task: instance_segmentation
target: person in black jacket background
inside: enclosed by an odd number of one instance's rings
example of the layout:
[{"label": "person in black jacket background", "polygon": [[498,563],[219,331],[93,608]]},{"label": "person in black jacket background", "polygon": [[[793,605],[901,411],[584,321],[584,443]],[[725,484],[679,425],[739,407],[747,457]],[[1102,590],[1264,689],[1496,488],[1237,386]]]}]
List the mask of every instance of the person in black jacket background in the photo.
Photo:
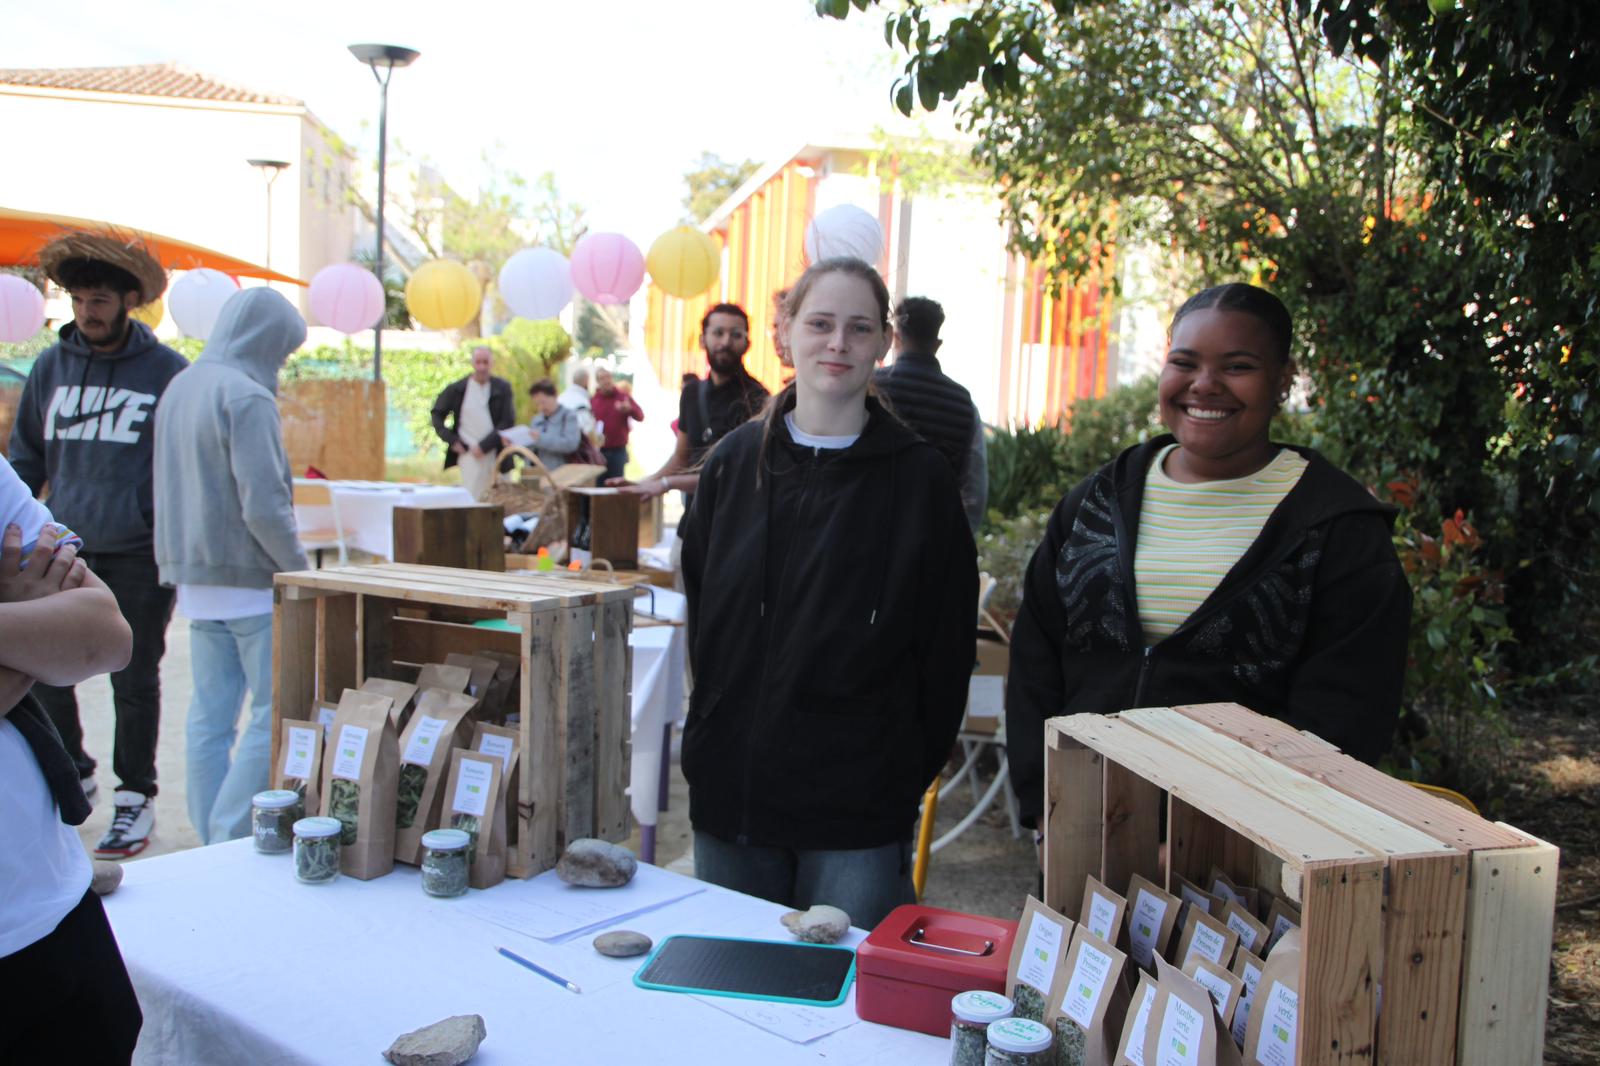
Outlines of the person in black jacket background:
[{"label": "person in black jacket background", "polygon": [[[436,434],[446,446],[444,469],[460,464],[463,484],[475,499],[482,499],[493,480],[495,458],[503,446],[500,432],[516,424],[515,402],[510,381],[493,375],[493,350],[480,344],[472,352],[472,373],[446,386],[438,396],[431,410],[431,423]],[[514,461],[508,457],[499,467],[508,472]]]},{"label": "person in black jacket background", "polygon": [[872,370],[887,352],[889,298],[881,277],[859,259],[828,259],[811,266],[790,291],[787,321],[796,379],[773,399],[764,418],[735,429],[712,451],[684,526],[683,570],[689,605],[689,641],[694,681],[681,758],[689,785],[697,877],[801,909],[823,902],[843,908],[856,925],[870,929],[898,904],[913,901],[909,855],[920,796],[942,767],[959,729],[975,652],[976,554],[949,464],[868,395]]},{"label": "person in black jacket background", "polygon": [[1387,753],[1399,712],[1412,596],[1389,533],[1396,512],[1314,451],[1272,443],[1269,426],[1293,379],[1291,316],[1275,296],[1251,285],[1233,284],[1206,289],[1178,309],[1159,386],[1161,416],[1173,434],[1129,449],[1074,488],[1057,507],[1027,570],[1022,606],[1013,631],[1005,711],[1011,776],[1023,820],[1032,826],[1043,808],[1043,721],[1056,715],[1207,702],[1235,702],[1321,736],[1351,755],[1372,763]]}]

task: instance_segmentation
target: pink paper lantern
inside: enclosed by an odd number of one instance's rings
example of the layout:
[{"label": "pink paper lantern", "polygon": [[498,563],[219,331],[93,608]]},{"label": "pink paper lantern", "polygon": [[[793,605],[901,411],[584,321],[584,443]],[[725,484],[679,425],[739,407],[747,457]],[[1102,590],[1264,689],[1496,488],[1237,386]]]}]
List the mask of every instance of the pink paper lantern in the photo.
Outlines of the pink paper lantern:
[{"label": "pink paper lantern", "polygon": [[622,304],[627,302],[643,283],[645,269],[644,256],[633,242],[621,234],[603,232],[589,234],[579,240],[574,249],[571,260],[572,279],[579,292],[587,299],[598,304]]},{"label": "pink paper lantern", "polygon": [[385,291],[373,272],[353,263],[340,263],[325,267],[314,276],[309,288],[309,306],[314,317],[321,323],[346,334],[351,334],[373,327],[383,315],[385,307]]},{"label": "pink paper lantern", "polygon": [[22,277],[8,274],[0,274],[0,342],[17,343],[30,339],[43,327],[45,317],[44,298],[39,289]]}]

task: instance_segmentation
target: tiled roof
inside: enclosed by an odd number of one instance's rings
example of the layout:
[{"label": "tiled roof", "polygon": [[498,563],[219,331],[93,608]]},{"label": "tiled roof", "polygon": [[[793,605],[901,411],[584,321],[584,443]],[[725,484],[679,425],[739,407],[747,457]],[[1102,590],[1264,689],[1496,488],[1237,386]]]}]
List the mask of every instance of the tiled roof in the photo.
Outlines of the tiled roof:
[{"label": "tiled roof", "polygon": [[260,92],[230,84],[172,63],[125,66],[69,68],[15,69],[0,68],[0,85],[8,85],[242,103],[303,106],[303,101],[285,96]]}]

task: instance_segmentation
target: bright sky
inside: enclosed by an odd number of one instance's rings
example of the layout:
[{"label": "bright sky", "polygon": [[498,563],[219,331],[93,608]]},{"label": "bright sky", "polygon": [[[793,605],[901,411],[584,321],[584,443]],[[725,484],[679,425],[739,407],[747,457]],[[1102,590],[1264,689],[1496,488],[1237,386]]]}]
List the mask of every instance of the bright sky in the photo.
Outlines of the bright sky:
[{"label": "bright sky", "polygon": [[[379,94],[373,76],[345,50],[351,42],[380,42],[418,48],[421,58],[393,75],[389,101],[389,143],[431,158],[463,193],[477,186],[482,153],[501,144],[501,164],[530,178],[553,169],[565,198],[585,205],[590,229],[618,229],[643,247],[680,219],[683,174],[702,151],[765,162],[809,142],[895,124],[888,92],[899,62],[883,44],[881,15],[854,15],[844,23],[817,18],[810,0],[578,0],[572,2],[301,0],[235,5],[209,0],[164,0],[159,6],[83,0],[68,6],[9,3],[0,40],[0,67],[103,66],[171,61],[248,87],[303,99],[322,122],[375,158]],[[30,147],[23,155],[47,167],[51,156],[88,131],[67,131],[63,144]]]}]

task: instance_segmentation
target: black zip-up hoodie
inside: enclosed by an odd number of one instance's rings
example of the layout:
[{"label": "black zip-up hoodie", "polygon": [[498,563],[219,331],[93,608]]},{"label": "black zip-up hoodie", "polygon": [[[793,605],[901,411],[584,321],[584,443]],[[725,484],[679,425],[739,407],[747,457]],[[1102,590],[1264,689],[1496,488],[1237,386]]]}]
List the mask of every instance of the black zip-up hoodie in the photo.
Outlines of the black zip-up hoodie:
[{"label": "black zip-up hoodie", "polygon": [[1148,464],[1175,438],[1164,436],[1132,448],[1078,485],[1058,506],[1028,567],[1021,609],[1013,631],[1006,703],[1009,766],[1022,817],[1031,824],[1042,810],[1044,720],[1062,714],[1107,713],[1137,707],[1232,701],[1312,732],[1369,763],[1387,753],[1399,713],[1412,597],[1390,536],[1395,511],[1311,449],[1294,447],[1310,465],[1268,520],[1254,543],[1189,619],[1172,634],[1147,648],[1138,614],[1133,561]]},{"label": "black zip-up hoodie", "polygon": [[128,337],[120,350],[108,354],[91,349],[72,322],[61,327],[59,342],[40,355],[29,375],[18,408],[9,446],[9,459],[20,478],[36,496],[46,481],[50,484],[49,507],[55,519],[80,534],[93,554],[153,554],[153,471],[155,408],[169,381],[190,364],[181,355],[160,343],[145,324],[130,320]]},{"label": "black zip-up hoodie", "polygon": [[731,843],[811,849],[867,848],[907,840],[916,820],[920,796],[943,765],[961,723],[975,652],[977,560],[953,475],[939,453],[868,398],[869,420],[859,439],[845,450],[812,449],[795,444],[781,420],[775,425],[759,489],[756,474],[763,425],[749,422],[719,442],[705,467],[684,530],[683,569],[689,604],[689,641],[695,681],[683,743],[683,771],[690,785],[690,816],[695,829]]}]

